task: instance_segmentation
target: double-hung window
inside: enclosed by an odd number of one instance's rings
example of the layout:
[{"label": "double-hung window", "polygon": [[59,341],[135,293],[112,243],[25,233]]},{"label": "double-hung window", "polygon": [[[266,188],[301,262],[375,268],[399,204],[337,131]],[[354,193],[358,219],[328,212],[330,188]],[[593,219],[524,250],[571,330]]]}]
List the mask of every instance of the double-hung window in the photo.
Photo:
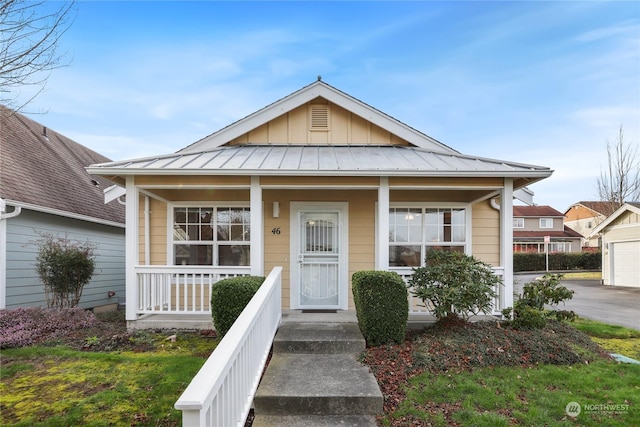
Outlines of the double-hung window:
[{"label": "double-hung window", "polygon": [[389,212],[389,267],[415,267],[423,265],[430,250],[437,249],[452,251],[464,252],[467,244],[467,212],[466,208],[416,207],[392,207]]},{"label": "double-hung window", "polygon": [[513,228],[524,228],[524,218],[522,217],[514,217],[513,220]]},{"label": "double-hung window", "polygon": [[211,206],[199,207],[175,206],[173,210],[173,229],[172,240],[174,265],[236,266],[250,266],[250,211],[248,207],[236,206]]},{"label": "double-hung window", "polygon": [[553,218],[540,218],[539,221],[539,227],[542,229],[548,229],[553,228]]}]

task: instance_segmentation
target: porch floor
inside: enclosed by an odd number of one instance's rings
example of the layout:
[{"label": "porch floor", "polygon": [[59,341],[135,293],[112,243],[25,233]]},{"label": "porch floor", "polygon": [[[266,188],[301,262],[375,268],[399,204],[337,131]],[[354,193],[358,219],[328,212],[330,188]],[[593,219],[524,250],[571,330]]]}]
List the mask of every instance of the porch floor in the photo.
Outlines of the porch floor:
[{"label": "porch floor", "polygon": [[[147,314],[140,316],[136,321],[127,321],[127,327],[131,330],[156,329],[206,330],[214,329],[211,314],[159,313],[157,314]],[[338,311],[334,313],[318,312],[304,312],[301,310],[294,310],[288,309],[283,311],[282,323],[294,322],[301,323],[356,323],[357,319],[355,310]],[[421,328],[436,321],[433,316],[424,314],[409,314],[408,328]]]}]

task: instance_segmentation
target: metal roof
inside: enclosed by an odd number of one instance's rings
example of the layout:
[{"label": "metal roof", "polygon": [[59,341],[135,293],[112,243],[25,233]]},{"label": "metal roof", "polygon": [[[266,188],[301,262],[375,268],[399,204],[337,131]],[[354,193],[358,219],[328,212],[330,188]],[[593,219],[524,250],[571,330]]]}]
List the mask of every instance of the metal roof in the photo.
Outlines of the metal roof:
[{"label": "metal roof", "polygon": [[485,176],[545,178],[553,172],[547,167],[538,166],[452,153],[441,153],[415,147],[386,145],[274,145],[246,145],[222,146],[211,150],[194,153],[181,153],[93,165],[87,169],[90,173],[123,175],[142,174],[153,174],[172,175],[176,174],[271,175],[292,175],[409,176]]}]

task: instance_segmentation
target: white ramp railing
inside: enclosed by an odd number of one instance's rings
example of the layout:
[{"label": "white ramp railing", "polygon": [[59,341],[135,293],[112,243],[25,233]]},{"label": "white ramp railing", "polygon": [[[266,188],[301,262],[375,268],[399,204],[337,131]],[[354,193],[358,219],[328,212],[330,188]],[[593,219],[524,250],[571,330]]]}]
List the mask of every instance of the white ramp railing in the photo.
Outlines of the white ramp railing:
[{"label": "white ramp railing", "polygon": [[282,317],[281,288],[281,277],[282,267],[275,267],[233,325],[175,404],[175,408],[183,412],[182,422],[184,427],[221,427],[244,426],[274,338]]}]

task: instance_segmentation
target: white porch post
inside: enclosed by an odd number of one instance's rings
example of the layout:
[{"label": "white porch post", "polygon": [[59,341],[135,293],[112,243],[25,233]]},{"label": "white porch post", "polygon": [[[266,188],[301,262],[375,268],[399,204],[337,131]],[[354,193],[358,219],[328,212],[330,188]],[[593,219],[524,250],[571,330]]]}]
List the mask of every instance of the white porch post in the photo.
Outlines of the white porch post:
[{"label": "white porch post", "polygon": [[389,189],[389,182],[388,177],[380,177],[380,182],[378,190],[377,216],[376,233],[377,237],[376,260],[376,270],[389,270],[389,206],[390,202]]},{"label": "white porch post", "polygon": [[251,247],[250,252],[250,258],[251,274],[254,275],[262,276],[264,271],[263,246],[263,212],[262,189],[260,186],[260,176],[251,176],[250,201],[250,216],[251,228],[250,243]]},{"label": "white porch post", "polygon": [[129,176],[126,181],[126,222],[125,241],[126,263],[126,320],[131,321],[136,320],[136,314],[138,306],[138,290],[135,266],[139,264],[138,236],[139,222],[138,214],[139,196],[139,192],[135,184],[135,177]]},{"label": "white porch post", "polygon": [[502,296],[502,308],[513,307],[513,211],[513,178],[504,178],[504,187],[501,193],[500,216],[500,234],[501,238],[500,247],[500,262],[504,269],[504,286]]}]

